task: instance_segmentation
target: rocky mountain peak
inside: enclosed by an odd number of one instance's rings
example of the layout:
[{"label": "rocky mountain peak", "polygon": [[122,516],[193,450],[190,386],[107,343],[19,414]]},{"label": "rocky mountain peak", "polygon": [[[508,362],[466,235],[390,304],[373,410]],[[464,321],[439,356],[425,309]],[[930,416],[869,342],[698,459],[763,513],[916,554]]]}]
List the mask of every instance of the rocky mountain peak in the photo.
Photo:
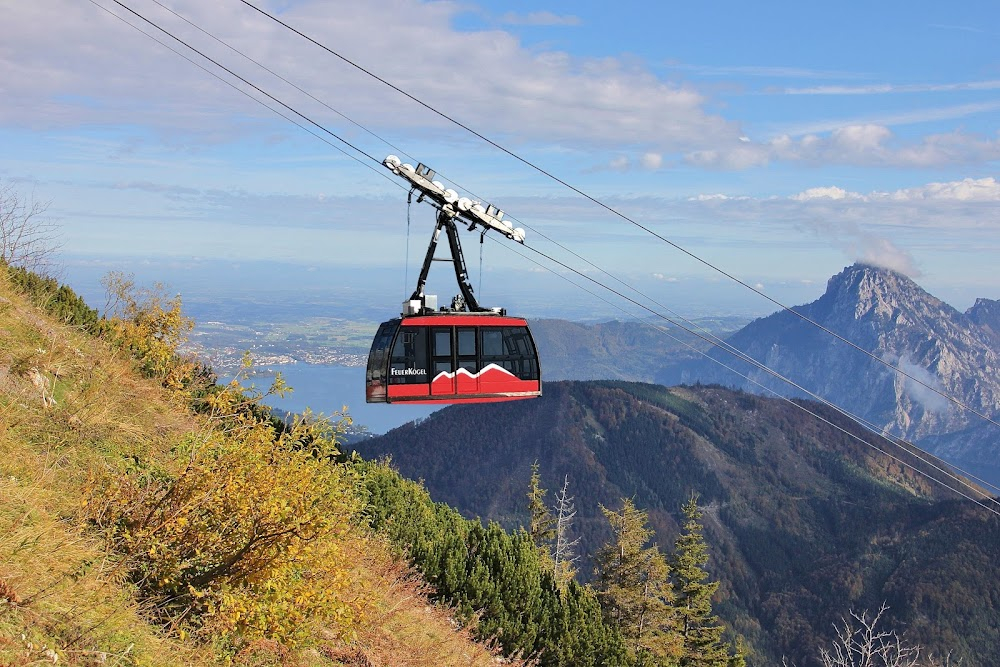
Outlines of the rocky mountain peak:
[{"label": "rocky mountain peak", "polygon": [[973,306],[965,312],[966,316],[973,322],[978,325],[990,336],[991,342],[995,349],[1000,349],[1000,300],[995,300],[984,298],[978,298]]},{"label": "rocky mountain peak", "polygon": [[[973,416],[973,412],[956,409],[945,396],[952,396],[981,414],[1000,415],[1000,303],[983,298],[965,314],[926,292],[911,279],[893,270],[855,263],[829,279],[826,292],[818,300],[794,309],[850,342],[850,346],[785,311],[755,321],[727,339],[730,344],[773,371],[791,379],[807,391],[824,398],[894,434],[926,446],[935,453],[965,465],[995,466],[1000,476],[1000,466],[996,466],[997,427]],[[694,361],[667,378],[667,382],[717,383],[755,392],[763,386],[782,395],[803,395],[802,391],[747,363],[730,363],[738,373],[702,361]],[[722,357],[725,353],[713,350],[712,356]]]},{"label": "rocky mountain peak", "polygon": [[871,316],[883,320],[895,319],[904,311],[913,311],[916,306],[923,305],[937,312],[944,304],[926,292],[913,281],[904,275],[889,269],[856,262],[828,280],[826,292],[820,300],[826,302],[831,311],[846,314],[853,311],[853,319],[858,320]]}]

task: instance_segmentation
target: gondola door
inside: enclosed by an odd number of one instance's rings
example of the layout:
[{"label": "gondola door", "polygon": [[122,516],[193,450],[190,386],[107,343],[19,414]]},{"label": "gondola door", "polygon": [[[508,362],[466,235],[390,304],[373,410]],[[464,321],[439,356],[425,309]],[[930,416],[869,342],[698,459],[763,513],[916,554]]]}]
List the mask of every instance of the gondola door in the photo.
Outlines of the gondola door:
[{"label": "gondola door", "polygon": [[481,390],[480,386],[479,365],[477,351],[477,329],[473,327],[455,327],[455,348],[456,368],[455,375],[457,393],[464,395],[479,395]]},{"label": "gondola door", "polygon": [[431,396],[438,396],[455,395],[457,391],[457,381],[453,350],[453,327],[429,327],[431,351],[431,371],[432,381],[430,389]]}]

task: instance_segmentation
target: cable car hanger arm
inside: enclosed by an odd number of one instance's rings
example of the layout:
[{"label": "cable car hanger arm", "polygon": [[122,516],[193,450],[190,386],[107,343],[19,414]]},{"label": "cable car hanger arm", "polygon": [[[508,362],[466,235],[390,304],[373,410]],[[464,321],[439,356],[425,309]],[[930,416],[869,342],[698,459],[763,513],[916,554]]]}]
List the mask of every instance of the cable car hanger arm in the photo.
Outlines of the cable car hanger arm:
[{"label": "cable car hanger arm", "polygon": [[469,278],[456,226],[453,215],[443,209],[438,212],[436,227],[430,241],[418,279],[417,285],[410,299],[419,301],[423,303],[424,291],[431,264],[434,260],[434,256],[441,230],[444,229],[448,238],[454,268],[458,285],[461,292],[465,307],[471,312],[485,312],[491,309],[481,307],[475,297]]}]

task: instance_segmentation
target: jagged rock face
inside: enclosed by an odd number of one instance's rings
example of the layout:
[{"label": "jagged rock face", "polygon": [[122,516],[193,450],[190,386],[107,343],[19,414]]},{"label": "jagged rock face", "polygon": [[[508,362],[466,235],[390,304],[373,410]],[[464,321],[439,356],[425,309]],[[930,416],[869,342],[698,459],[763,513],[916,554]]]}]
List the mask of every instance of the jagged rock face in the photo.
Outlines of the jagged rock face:
[{"label": "jagged rock face", "polygon": [[[810,391],[898,436],[917,442],[923,441],[948,458],[990,466],[1000,460],[1000,429],[950,402],[932,389],[954,397],[979,412],[992,416],[1000,414],[1000,381],[997,339],[993,324],[1000,330],[1000,302],[982,299],[965,315],[926,292],[910,279],[887,269],[855,264],[830,279],[825,294],[815,302],[793,309],[854,344],[857,349],[785,310],[753,322],[730,338],[728,343],[799,385],[797,389],[766,372],[717,349],[710,355],[743,373],[747,379],[706,360],[684,366],[660,379],[670,382],[719,383],[757,393],[775,392],[784,396],[807,396]],[[881,359],[903,370],[909,378],[877,362]]]},{"label": "jagged rock face", "polygon": [[1000,346],[1000,300],[995,300],[979,298],[971,308],[965,313],[970,319],[993,336],[994,349]]}]

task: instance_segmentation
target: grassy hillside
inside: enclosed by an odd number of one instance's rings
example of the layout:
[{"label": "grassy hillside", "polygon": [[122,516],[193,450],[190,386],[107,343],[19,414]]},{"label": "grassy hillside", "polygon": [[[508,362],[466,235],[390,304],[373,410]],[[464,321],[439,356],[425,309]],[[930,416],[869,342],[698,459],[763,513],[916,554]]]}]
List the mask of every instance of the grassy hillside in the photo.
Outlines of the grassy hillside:
[{"label": "grassy hillside", "polygon": [[128,327],[102,322],[67,290],[0,266],[0,664],[141,665],[275,664],[328,665],[489,665],[495,656],[456,628],[450,613],[429,603],[422,584],[383,539],[362,527],[352,471],[316,454],[336,444],[338,430],[308,422],[282,432],[237,389],[197,383],[209,375],[196,365],[177,365],[162,356],[186,326],[174,303],[147,293],[123,305]]}]

